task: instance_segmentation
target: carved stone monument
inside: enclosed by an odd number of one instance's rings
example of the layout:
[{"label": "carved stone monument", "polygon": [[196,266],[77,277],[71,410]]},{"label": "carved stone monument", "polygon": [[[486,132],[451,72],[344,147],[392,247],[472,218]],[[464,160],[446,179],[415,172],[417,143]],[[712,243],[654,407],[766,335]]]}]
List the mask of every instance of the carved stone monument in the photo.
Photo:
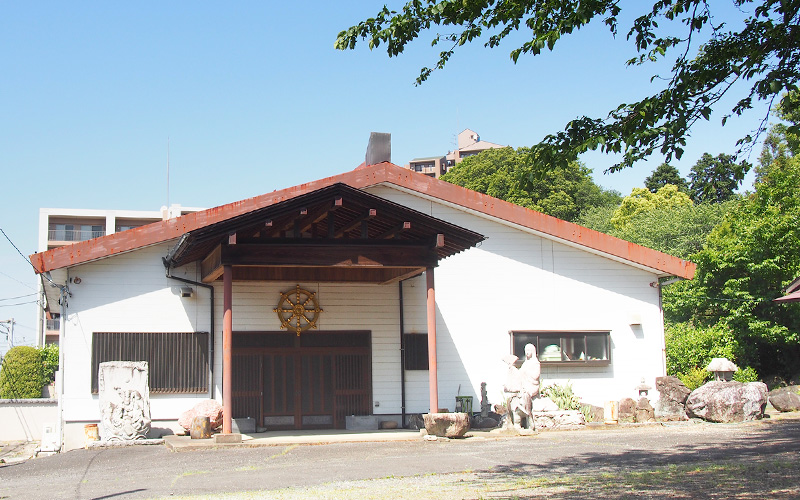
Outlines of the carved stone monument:
[{"label": "carved stone monument", "polygon": [[504,389],[508,410],[508,416],[513,419],[513,425],[518,430],[522,430],[522,422],[524,418],[528,428],[531,428],[531,413],[532,401],[539,393],[541,367],[537,356],[535,347],[531,344],[525,344],[525,360],[520,368],[516,368],[514,364],[518,358],[512,355],[506,356],[504,360],[509,368]]},{"label": "carved stone monument", "polygon": [[151,425],[149,397],[148,362],[115,361],[101,363],[98,374],[100,411],[101,415],[100,426],[101,438],[105,441],[121,441],[145,439]]}]

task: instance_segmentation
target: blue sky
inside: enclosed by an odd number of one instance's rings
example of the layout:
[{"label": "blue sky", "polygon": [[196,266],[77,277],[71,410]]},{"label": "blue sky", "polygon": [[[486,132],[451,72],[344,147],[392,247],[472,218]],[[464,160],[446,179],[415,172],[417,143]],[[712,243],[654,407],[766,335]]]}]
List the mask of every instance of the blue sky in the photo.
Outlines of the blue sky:
[{"label": "blue sky", "polygon": [[[465,47],[421,88],[412,85],[420,67],[434,64],[437,52],[424,37],[399,57],[389,59],[381,48],[371,52],[363,45],[345,53],[332,48],[338,32],[376,13],[383,3],[361,0],[350,2],[128,2],[3,2],[0,6],[0,165],[4,197],[0,226],[26,256],[36,250],[39,207],[156,210],[167,203],[166,167],[168,139],[170,144],[170,203],[210,207],[350,170],[362,162],[370,131],[391,132],[393,162],[402,165],[415,157],[441,154],[453,148],[456,133],[469,127],[486,140],[518,147],[532,145],[579,115],[603,116],[616,105],[658,90],[650,81],[657,67],[625,68],[624,62],[634,51],[621,35],[614,40],[600,24],[563,39],[552,53],[521,58],[515,66],[508,57],[513,40],[499,48]],[[5,239],[0,236],[0,320],[17,319],[17,343],[35,341],[35,304],[9,305],[32,299],[2,300],[34,292],[36,283],[32,270]],[[702,153],[733,153],[735,140],[749,132],[766,112],[764,107],[721,128],[719,113],[695,130],[681,162],[673,162],[685,176]],[[602,175],[615,159],[594,152],[583,157],[600,185],[628,194],[664,159],[659,157],[618,174]],[[0,333],[0,353],[6,341]]]}]

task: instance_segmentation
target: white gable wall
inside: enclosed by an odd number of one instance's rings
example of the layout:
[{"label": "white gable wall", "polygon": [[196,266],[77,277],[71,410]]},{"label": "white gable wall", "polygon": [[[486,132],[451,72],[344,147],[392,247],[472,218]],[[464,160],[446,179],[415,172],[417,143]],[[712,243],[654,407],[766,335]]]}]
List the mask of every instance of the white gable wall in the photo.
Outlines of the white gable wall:
[{"label": "white gable wall", "polygon": [[[472,395],[478,408],[481,382],[486,382],[490,402],[499,403],[507,366],[500,359],[511,351],[509,331],[514,330],[606,330],[611,332],[612,359],[609,366],[581,367],[544,365],[542,372],[542,384],[571,382],[575,391],[586,402],[602,406],[605,401],[636,396],[635,388],[643,378],[654,387],[655,377],[665,375],[663,352],[663,324],[658,289],[649,285],[658,279],[655,274],[512,227],[385,186],[369,189],[371,193],[480,233],[488,238],[478,247],[445,259],[435,270],[440,407],[453,409],[455,394]],[[425,331],[424,279],[412,289],[420,292],[415,308],[407,307],[406,330]],[[427,407],[427,384],[418,372],[412,374],[408,397],[417,406],[409,411],[425,411]]]},{"label": "white gable wall", "polygon": [[[652,387],[656,376],[664,375],[663,326],[657,289],[649,285],[658,278],[656,274],[569,246],[482,216],[475,215],[388,187],[378,186],[367,191],[485,235],[488,239],[479,246],[446,259],[435,269],[438,341],[439,407],[453,409],[455,395],[473,395],[475,410],[479,408],[480,382],[486,382],[490,402],[499,403],[506,367],[500,360],[511,349],[509,330],[610,330],[612,358],[610,366],[588,367],[543,366],[543,384],[572,381],[575,392],[587,402],[601,406],[606,400],[635,396],[634,388],[643,377]],[[92,331],[184,332],[209,330],[208,290],[195,286],[194,298],[180,298],[180,288],[186,284],[167,279],[161,260],[174,241],[70,268],[69,275],[81,277],[81,284],[72,284],[65,330],[65,420],[76,422],[99,420],[98,399],[90,394],[91,344]],[[399,285],[299,283],[303,287],[317,292],[321,308],[320,330],[370,330],[372,334],[373,401],[375,413],[398,414],[401,410],[400,378]],[[233,330],[279,330],[280,323],[274,311],[280,292],[293,289],[297,283],[242,282],[233,284]],[[403,283],[405,332],[426,333],[425,278],[421,276]],[[152,396],[153,420],[176,419],[180,413],[208,395]],[[428,412],[428,371],[407,371],[407,413]],[[214,379],[216,398],[221,395],[223,295],[221,283],[216,284]],[[172,271],[174,275],[198,281],[199,277],[195,264]],[[630,326],[634,319],[642,324]]]}]

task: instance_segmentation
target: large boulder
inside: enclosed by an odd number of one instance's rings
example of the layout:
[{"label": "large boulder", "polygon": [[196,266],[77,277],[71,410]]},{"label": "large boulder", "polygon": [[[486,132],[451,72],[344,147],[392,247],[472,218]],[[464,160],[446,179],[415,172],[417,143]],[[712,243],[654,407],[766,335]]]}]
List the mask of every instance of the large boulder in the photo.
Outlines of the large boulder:
[{"label": "large boulder", "polygon": [[178,422],[180,426],[187,430],[191,429],[192,423],[194,418],[200,416],[208,416],[211,429],[217,429],[222,426],[223,414],[223,408],[217,401],[209,399],[200,402],[191,409],[184,412],[180,415]]},{"label": "large boulder", "polygon": [[770,391],[768,395],[769,401],[776,410],[783,412],[796,411],[800,410],[800,395],[797,394],[798,386],[791,386],[787,387],[783,387]]},{"label": "large boulder", "polygon": [[659,399],[654,410],[656,418],[669,420],[676,419],[686,419],[686,413],[685,404],[687,399],[691,392],[677,377],[672,376],[656,377],[656,388],[659,392]]},{"label": "large boulder", "polygon": [[739,422],[760,419],[763,415],[767,400],[767,385],[761,382],[742,383],[733,381],[729,382],[708,382],[691,393],[686,402],[687,415],[713,422]]},{"label": "large boulder", "polygon": [[429,435],[441,437],[454,438],[463,437],[470,428],[470,421],[468,413],[430,413],[423,415],[426,430]]}]

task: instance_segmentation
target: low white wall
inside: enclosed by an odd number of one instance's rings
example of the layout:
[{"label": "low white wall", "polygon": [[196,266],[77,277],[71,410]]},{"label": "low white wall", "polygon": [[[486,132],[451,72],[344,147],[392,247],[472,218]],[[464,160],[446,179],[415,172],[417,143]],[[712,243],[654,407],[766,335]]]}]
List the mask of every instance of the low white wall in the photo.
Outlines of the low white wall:
[{"label": "low white wall", "polygon": [[56,425],[58,412],[57,399],[22,399],[16,400],[0,399],[0,441],[41,441],[44,424]]}]

